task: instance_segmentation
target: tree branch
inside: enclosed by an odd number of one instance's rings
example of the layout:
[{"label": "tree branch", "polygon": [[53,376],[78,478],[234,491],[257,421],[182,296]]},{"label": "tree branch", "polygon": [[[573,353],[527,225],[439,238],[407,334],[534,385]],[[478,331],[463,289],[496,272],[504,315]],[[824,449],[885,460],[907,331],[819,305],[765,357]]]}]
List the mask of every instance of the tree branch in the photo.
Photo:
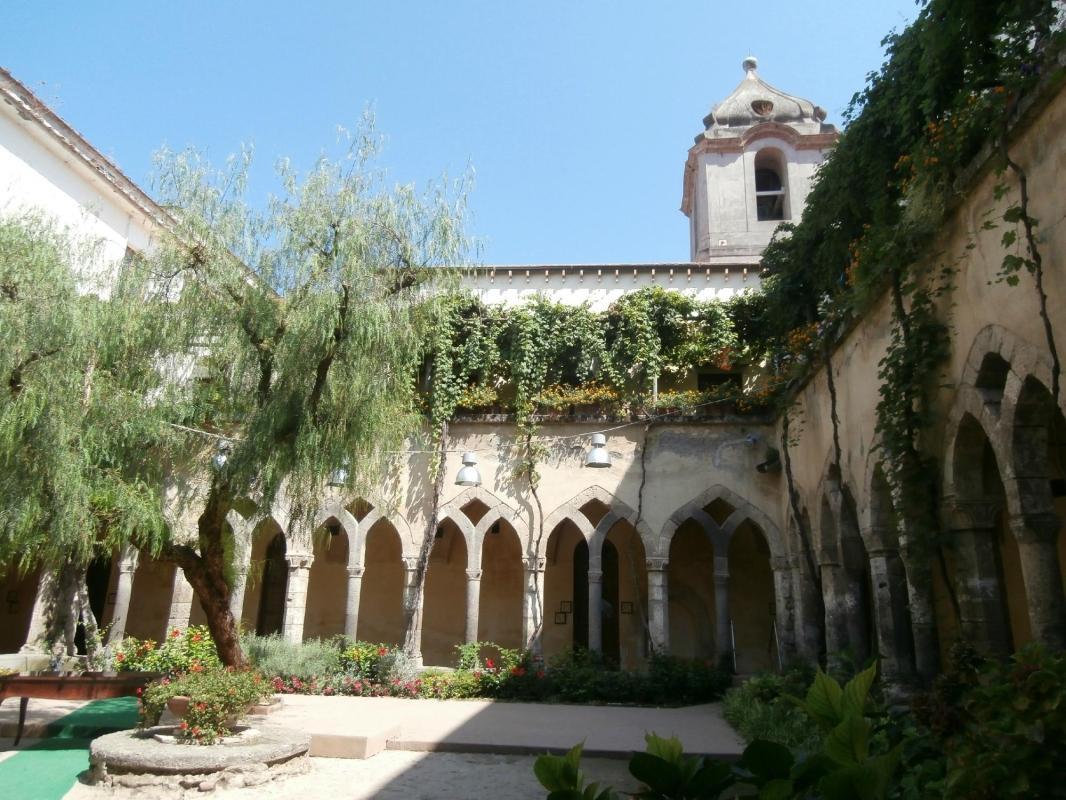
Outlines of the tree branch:
[{"label": "tree branch", "polygon": [[24,387],[23,380],[23,371],[34,363],[57,354],[61,351],[62,348],[53,348],[45,351],[33,351],[13,368],[9,376],[8,385],[10,393],[12,398],[17,398],[21,393]]}]

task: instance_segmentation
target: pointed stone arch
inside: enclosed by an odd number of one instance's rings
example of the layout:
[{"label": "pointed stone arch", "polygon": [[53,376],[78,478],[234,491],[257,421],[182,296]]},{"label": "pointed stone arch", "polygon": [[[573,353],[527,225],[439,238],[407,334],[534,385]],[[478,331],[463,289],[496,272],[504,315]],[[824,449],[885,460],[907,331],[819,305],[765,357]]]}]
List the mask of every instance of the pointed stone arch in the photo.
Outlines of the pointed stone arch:
[{"label": "pointed stone arch", "polygon": [[[646,551],[651,553],[655,538],[650,528],[644,520],[639,520],[636,511],[626,503],[610,492],[599,486],[592,486],[582,491],[566,502],[560,505],[545,518],[544,529],[549,538],[552,531],[562,522],[568,519],[578,527],[590,548],[590,560],[598,558],[602,543],[613,526],[622,521],[629,522],[636,530]],[[593,500],[603,503],[609,510],[594,526],[581,508]],[[548,541],[539,544],[537,555],[544,558],[547,554]]]},{"label": "pointed stone arch", "polygon": [[[493,525],[502,521],[515,527],[520,513],[503,500],[481,486],[468,488],[447,502],[441,509],[440,518],[450,517],[463,531],[470,551],[470,564],[480,564],[485,536]],[[486,510],[475,522],[462,510],[473,501],[477,501],[485,506]],[[458,522],[457,517],[463,517],[469,524],[469,528]]]},{"label": "pointed stone arch", "polygon": [[[671,541],[677,530],[687,520],[692,519],[702,526],[716,548],[727,548],[732,535],[745,520],[749,520],[760,528],[775,559],[787,560],[787,552],[779,530],[767,514],[727,487],[718,484],[705,490],[672,514],[665,524],[659,537],[654,552],[657,557],[668,558]],[[720,526],[703,508],[718,499],[724,500],[734,509]],[[653,550],[649,547],[649,556]]]}]

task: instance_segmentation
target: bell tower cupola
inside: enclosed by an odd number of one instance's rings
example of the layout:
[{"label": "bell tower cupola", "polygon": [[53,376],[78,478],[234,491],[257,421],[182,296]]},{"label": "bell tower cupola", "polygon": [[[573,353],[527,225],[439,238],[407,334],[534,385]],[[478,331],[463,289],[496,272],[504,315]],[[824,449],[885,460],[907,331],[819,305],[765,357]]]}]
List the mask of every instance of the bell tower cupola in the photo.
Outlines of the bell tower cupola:
[{"label": "bell tower cupola", "polygon": [[694,261],[756,266],[776,227],[783,221],[799,221],[816,170],[838,138],[835,126],[825,123],[826,112],[809,101],[785,93],[768,84],[758,75],[756,58],[749,56],[742,61],[744,76],[738,86],[703,119],[705,129],[697,136],[686,161],[681,209],[690,220],[690,259]]}]

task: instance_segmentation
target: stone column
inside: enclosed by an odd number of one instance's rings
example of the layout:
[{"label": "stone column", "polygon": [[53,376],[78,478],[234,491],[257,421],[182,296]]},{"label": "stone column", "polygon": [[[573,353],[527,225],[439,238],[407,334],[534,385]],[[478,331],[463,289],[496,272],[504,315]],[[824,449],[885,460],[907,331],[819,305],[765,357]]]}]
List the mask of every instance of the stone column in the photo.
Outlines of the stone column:
[{"label": "stone column", "polygon": [[347,586],[344,635],[353,640],[357,639],[358,623],[360,604],[362,578],[364,573],[364,567],[360,565],[347,567],[348,582]]},{"label": "stone column", "polygon": [[478,641],[479,607],[482,569],[467,569],[465,634],[465,643],[472,643]]},{"label": "stone column", "polygon": [[1020,564],[1024,582],[1032,638],[1054,650],[1066,650],[1066,606],[1057,548],[1060,522],[1056,514],[1049,512],[1010,517],[1010,530],[1017,542]]},{"label": "stone column", "polygon": [[771,561],[774,588],[775,610],[775,629],[779,663],[791,663],[796,657],[796,622],[793,577],[787,559],[783,557],[775,557]]},{"label": "stone column", "polygon": [[410,619],[412,638],[412,651],[408,654],[417,668],[424,664],[421,650],[422,628],[422,602],[424,598],[424,592],[417,598],[418,562],[418,557],[403,557],[404,569],[404,589],[403,604],[405,612],[405,619]]},{"label": "stone column", "polygon": [[812,575],[805,556],[799,555],[792,571],[794,595],[797,601],[798,610],[796,626],[796,645],[799,656],[810,663],[817,663],[822,659],[824,647],[824,630],[825,618],[823,600],[818,588],[816,576]]},{"label": "stone column", "polygon": [[911,678],[913,656],[912,647],[905,619],[901,619],[897,609],[905,608],[907,599],[901,595],[906,591],[905,578],[898,554],[893,550],[874,550],[869,553],[874,612],[876,622],[877,650],[881,657],[881,673],[888,680]]},{"label": "stone column", "polygon": [[900,553],[902,564],[906,572],[908,606],[910,618],[915,671],[924,684],[929,685],[940,671],[940,654],[933,586],[933,564],[927,548],[911,548],[908,543],[915,538],[914,527],[903,520],[904,531],[900,538]]},{"label": "stone column", "polygon": [[542,654],[542,633],[544,621],[544,577],[546,562],[544,558],[528,557],[523,560],[524,566],[523,639],[526,647],[536,655]]},{"label": "stone column", "polygon": [[139,557],[138,551],[131,547],[126,547],[122,552],[118,566],[118,574],[113,615],[108,635],[109,642],[116,642],[121,640],[124,636],[129,613],[129,607],[132,593],[134,574],[137,568]]},{"label": "stone column", "polygon": [[648,589],[648,624],[652,654],[667,654],[669,650],[668,570],[668,560],[664,558],[648,558],[646,562]]},{"label": "stone column", "polygon": [[1012,644],[1000,585],[995,548],[996,533],[991,524],[981,524],[967,529],[957,529],[952,532],[956,543],[956,584],[961,617],[960,626],[964,637],[980,649],[995,655],[1005,655],[1010,652]]},{"label": "stone column", "polygon": [[306,608],[306,599],[312,555],[299,553],[285,555],[288,566],[288,571],[284,611],[282,634],[287,641],[294,643],[302,642]]},{"label": "stone column", "polygon": [[603,572],[598,567],[594,569],[590,568],[587,575],[588,585],[588,646],[589,650],[597,653],[602,652],[602,588]]},{"label": "stone column", "polygon": [[835,655],[846,649],[850,644],[848,620],[847,573],[841,564],[824,560],[821,564],[821,573],[823,600],[825,619],[825,636],[827,655]]},{"label": "stone column", "polygon": [[715,643],[716,657],[719,661],[733,652],[731,625],[731,619],[729,595],[729,584],[730,580],[728,558],[723,556],[714,556],[714,563],[715,619]]},{"label": "stone column", "polygon": [[238,626],[242,622],[245,598],[247,577],[251,559],[252,547],[251,537],[247,535],[241,535],[234,531],[234,551],[233,580],[229,602],[230,612]]},{"label": "stone column", "polygon": [[185,577],[183,569],[176,567],[174,577],[168,623],[168,630],[175,628],[185,629],[189,626],[194,595],[194,589]]}]

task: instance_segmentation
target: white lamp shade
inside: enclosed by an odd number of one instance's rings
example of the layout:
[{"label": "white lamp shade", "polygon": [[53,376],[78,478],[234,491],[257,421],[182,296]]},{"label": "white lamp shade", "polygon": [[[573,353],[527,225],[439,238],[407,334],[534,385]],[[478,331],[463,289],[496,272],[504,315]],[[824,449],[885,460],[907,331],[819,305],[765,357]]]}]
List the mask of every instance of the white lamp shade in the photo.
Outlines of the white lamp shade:
[{"label": "white lamp shade", "polygon": [[458,472],[455,484],[462,486],[480,486],[482,482],[480,474],[476,466],[477,462],[476,456],[472,453],[463,453],[462,460],[463,466]]},{"label": "white lamp shade", "polygon": [[606,448],[606,438],[604,434],[597,433],[592,435],[591,447],[586,456],[585,463],[585,467],[596,468],[608,468],[612,465],[610,455]]}]

